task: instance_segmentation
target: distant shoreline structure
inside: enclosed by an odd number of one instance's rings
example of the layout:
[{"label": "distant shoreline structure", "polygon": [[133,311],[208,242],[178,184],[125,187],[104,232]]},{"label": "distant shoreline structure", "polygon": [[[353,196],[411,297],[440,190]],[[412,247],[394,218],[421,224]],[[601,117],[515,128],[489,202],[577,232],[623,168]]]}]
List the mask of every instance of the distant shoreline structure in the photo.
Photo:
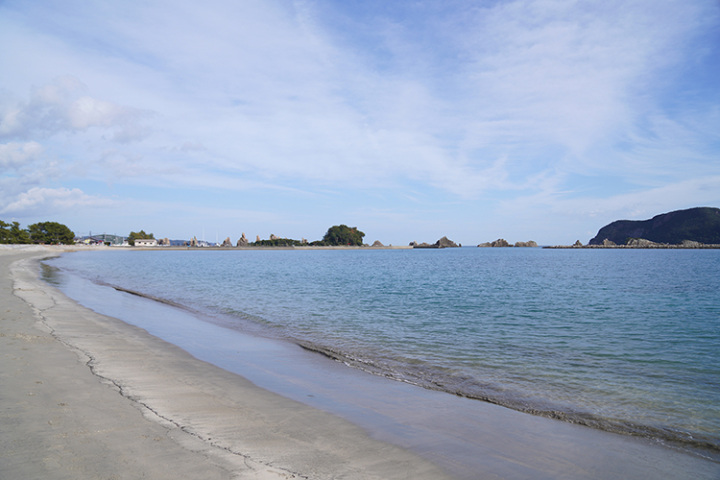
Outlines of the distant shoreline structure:
[{"label": "distant shoreline structure", "polygon": [[547,246],[541,247],[545,249],[624,249],[694,249],[720,249],[720,244],[664,244],[642,245],[634,245],[629,244],[625,245],[569,245]]}]

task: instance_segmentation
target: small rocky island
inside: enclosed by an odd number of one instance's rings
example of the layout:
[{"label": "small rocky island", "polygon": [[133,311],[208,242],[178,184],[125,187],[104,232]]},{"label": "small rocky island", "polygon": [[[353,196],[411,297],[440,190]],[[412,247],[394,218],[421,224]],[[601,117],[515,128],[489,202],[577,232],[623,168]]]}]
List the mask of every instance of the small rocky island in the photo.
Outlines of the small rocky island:
[{"label": "small rocky island", "polygon": [[511,244],[506,240],[501,238],[491,242],[487,242],[479,244],[478,247],[482,248],[491,247],[538,247],[538,245],[535,241],[531,240],[526,242],[516,242],[515,244]]},{"label": "small rocky island", "polygon": [[601,228],[596,236],[591,239],[587,245],[583,245],[579,240],[572,246],[547,247],[550,248],[679,248],[720,248],[720,209],[708,207],[697,207],[684,210],[680,210],[658,215],[650,219],[638,221],[628,220],[621,220],[613,222]]},{"label": "small rocky island", "polygon": [[409,244],[414,248],[455,248],[461,246],[449,239],[445,236],[444,236],[433,244],[412,242]]}]

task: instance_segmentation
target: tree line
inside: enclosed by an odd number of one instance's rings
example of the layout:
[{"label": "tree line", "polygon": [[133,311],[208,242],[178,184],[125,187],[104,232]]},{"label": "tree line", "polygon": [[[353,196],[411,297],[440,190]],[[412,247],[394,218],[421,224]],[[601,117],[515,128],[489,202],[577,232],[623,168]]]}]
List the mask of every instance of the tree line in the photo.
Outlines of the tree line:
[{"label": "tree line", "polygon": [[74,244],[74,240],[75,234],[65,225],[55,222],[40,222],[30,225],[25,229],[21,229],[19,222],[16,221],[9,223],[0,220],[0,244],[66,244],[70,245]]}]

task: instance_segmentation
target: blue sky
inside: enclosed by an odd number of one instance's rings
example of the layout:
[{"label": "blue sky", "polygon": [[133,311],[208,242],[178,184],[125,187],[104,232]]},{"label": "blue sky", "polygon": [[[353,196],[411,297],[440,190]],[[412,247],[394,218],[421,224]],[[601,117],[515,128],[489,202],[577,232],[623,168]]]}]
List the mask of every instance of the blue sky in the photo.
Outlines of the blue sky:
[{"label": "blue sky", "polygon": [[446,1],[135,1],[113,2],[0,1],[0,219],[28,224],[48,220],[63,222],[77,233],[127,233],[143,229],[160,237],[217,239],[277,235],[281,237],[319,239],[331,225],[344,223],[366,232],[365,241],[399,245],[414,241],[433,242],[444,235],[466,246],[501,238],[550,244],[586,243],[603,225],[618,219],[647,219],[659,213],[696,206],[720,206],[720,3],[715,0],[574,1],[570,0]]}]

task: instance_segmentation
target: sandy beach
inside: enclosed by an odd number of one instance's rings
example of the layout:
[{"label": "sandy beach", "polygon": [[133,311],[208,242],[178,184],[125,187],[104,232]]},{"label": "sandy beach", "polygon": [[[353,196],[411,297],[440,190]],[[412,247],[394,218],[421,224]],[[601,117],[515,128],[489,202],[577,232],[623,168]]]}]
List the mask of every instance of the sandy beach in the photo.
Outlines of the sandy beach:
[{"label": "sandy beach", "polygon": [[[412,438],[416,451],[373,438],[366,430],[342,418],[260,388],[247,379],[200,360],[139,328],[83,308],[38,278],[37,259],[61,252],[30,247],[22,249],[0,249],[0,408],[0,479],[154,478],[319,479],[431,479],[454,478],[442,467],[429,461],[441,440]],[[473,439],[466,452],[448,443],[448,459],[472,456],[476,471],[463,477],[483,479],[516,478],[608,479],[613,478],[676,478],[715,479],[720,473],[719,464],[632,437],[621,436],[520,413],[492,405],[462,399],[468,415],[454,415],[466,423],[449,432],[463,443]],[[423,390],[397,382],[397,391],[411,401],[410,389]],[[444,402],[450,395],[433,392],[427,395]]]}]

